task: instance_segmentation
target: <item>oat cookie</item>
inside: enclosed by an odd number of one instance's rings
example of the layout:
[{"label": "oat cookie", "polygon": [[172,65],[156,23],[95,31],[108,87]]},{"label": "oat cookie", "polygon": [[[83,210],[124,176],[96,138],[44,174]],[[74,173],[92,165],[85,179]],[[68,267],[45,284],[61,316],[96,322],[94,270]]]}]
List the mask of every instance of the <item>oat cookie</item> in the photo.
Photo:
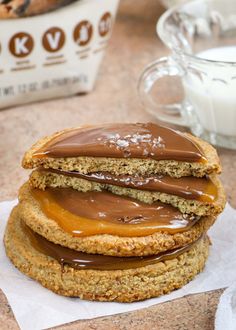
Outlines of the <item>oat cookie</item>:
[{"label": "oat cookie", "polygon": [[197,274],[203,270],[208,255],[209,241],[206,237],[197,242],[187,251],[173,259],[134,269],[116,270],[95,270],[91,269],[83,270],[78,270],[66,265],[65,265],[62,273],[61,265],[54,259],[37,251],[31,244],[29,239],[25,236],[20,225],[17,208],[15,208],[10,217],[6,230],[4,240],[7,255],[15,266],[25,274],[41,283],[43,286],[59,294],[72,297],[79,297],[82,299],[104,301],[132,302],[159,296],[165,294],[181,287],[194,278]]},{"label": "oat cookie", "polygon": [[20,204],[19,207],[19,213],[24,222],[34,231],[51,241],[57,244],[68,247],[72,249],[88,253],[118,256],[143,256],[155,254],[180,247],[195,241],[212,226],[215,221],[216,217],[213,216],[203,217],[187,231],[173,234],[166,232],[157,232],[151,235],[142,237],[121,237],[107,234],[101,235],[96,235],[85,237],[74,237],[65,231],[53,220],[48,218],[42,211],[38,202],[35,200],[30,191],[30,187],[27,182],[21,189],[19,195]]}]

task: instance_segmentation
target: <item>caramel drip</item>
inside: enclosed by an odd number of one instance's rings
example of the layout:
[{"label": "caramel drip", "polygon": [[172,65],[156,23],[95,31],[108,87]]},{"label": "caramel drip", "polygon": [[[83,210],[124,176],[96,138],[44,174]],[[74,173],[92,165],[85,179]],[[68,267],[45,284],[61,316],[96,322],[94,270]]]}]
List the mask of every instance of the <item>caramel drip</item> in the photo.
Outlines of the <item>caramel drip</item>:
[{"label": "caramel drip", "polygon": [[145,159],[149,158],[157,160],[173,160],[191,162],[207,162],[206,158],[198,145],[185,135],[180,132],[151,123],[143,124],[136,124],[111,124],[83,127],[66,131],[54,138],[44,145],[41,149],[34,152],[33,157],[41,158],[46,157],[59,158],[84,156],[95,157],[128,158],[132,158]]},{"label": "caramel drip", "polygon": [[150,235],[158,231],[163,231],[172,233],[186,231],[200,218],[198,216],[182,214],[179,210],[169,205],[160,202],[156,202],[150,205],[128,197],[120,196],[105,191],[99,192],[80,192],[71,188],[48,188],[44,191],[37,189],[32,189],[32,193],[34,197],[40,204],[42,210],[48,218],[50,218],[57,222],[62,229],[74,236],[89,236],[99,234],[107,234],[130,237]]},{"label": "caramel drip", "polygon": [[197,200],[208,203],[212,203],[217,199],[218,195],[218,191],[217,187],[214,183],[210,177],[201,178],[191,177],[172,178],[171,176],[156,175],[145,177],[125,175],[119,175],[119,176],[106,172],[96,172],[87,174],[83,174],[75,171],[67,171],[52,169],[49,170],[45,169],[39,169],[42,171],[50,172],[72,177],[76,177],[99,183],[105,184],[109,184],[128,188],[132,188],[142,190],[154,191],[174,195],[190,200]]},{"label": "caramel drip", "polygon": [[28,227],[22,223],[22,227],[26,236],[29,238],[32,245],[37,251],[53,258],[59,262],[63,268],[66,264],[76,269],[86,269],[109,270],[119,270],[137,268],[146,266],[157,263],[163,261],[172,259],[177,257],[190,249],[195,243],[192,243],[180,248],[160,253],[159,254],[146,257],[117,257],[93,254],[89,254],[73,250],[53,243],[47,240],[38,234],[34,232]]}]

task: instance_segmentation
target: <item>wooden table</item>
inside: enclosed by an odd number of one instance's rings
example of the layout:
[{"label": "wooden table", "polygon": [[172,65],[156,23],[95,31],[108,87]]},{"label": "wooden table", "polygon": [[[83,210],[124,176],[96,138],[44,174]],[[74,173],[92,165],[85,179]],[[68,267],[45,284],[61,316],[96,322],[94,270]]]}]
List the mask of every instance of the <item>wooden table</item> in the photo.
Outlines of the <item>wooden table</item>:
[{"label": "wooden table", "polygon": [[[152,116],[146,113],[142,107],[137,92],[137,81],[144,66],[154,59],[167,55],[168,51],[157,37],[155,30],[156,21],[164,9],[159,5],[157,0],[142,1],[130,0],[121,0],[121,4],[111,43],[108,48],[98,79],[95,90],[88,95],[39,103],[0,111],[0,181],[1,187],[0,200],[5,200],[15,198],[19,187],[30,173],[20,168],[20,161],[25,150],[31,146],[38,138],[64,128],[87,123],[110,122],[138,122],[155,120]],[[188,296],[174,301],[161,304],[133,312],[85,321],[79,321],[56,328],[58,329],[144,329],[214,329],[214,317],[219,297],[223,290],[217,290],[212,292]],[[223,149],[218,150],[224,169],[222,176],[230,204],[236,208],[236,189],[234,184],[236,169],[236,152]],[[19,329],[16,321],[4,295],[0,290],[0,329]],[[160,85],[161,92],[165,95],[167,86]]]}]

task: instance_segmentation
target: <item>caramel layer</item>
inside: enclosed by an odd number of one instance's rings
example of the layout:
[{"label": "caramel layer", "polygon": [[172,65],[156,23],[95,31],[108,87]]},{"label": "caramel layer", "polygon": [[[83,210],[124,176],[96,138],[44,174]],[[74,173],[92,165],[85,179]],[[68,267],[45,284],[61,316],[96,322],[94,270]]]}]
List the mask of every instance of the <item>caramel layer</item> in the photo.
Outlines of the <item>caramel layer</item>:
[{"label": "caramel layer", "polygon": [[206,158],[200,148],[192,141],[180,132],[151,123],[143,124],[138,123],[136,124],[108,124],[100,126],[91,126],[67,131],[56,137],[47,143],[39,150],[34,153],[33,157],[41,158],[46,156],[54,158],[76,157],[83,156],[98,157],[125,158],[150,158],[158,160],[173,160],[191,162],[206,162]]},{"label": "caramel layer", "polygon": [[37,189],[32,189],[32,193],[34,197],[40,204],[42,210],[48,218],[55,220],[62,229],[74,236],[89,236],[99,234],[107,234],[130,237],[150,235],[158,231],[164,231],[172,233],[185,231],[195,224],[199,217],[194,215],[184,215],[178,209],[166,204],[160,202],[156,202],[150,205],[128,197],[120,196],[107,192],[80,192],[70,188],[48,188],[44,191]]},{"label": "caramel layer", "polygon": [[117,176],[107,172],[96,172],[87,174],[83,174],[75,171],[67,171],[51,169],[49,170],[43,169],[39,169],[42,171],[51,172],[67,176],[76,177],[100,183],[114,185],[128,188],[132,188],[142,190],[155,191],[178,196],[186,199],[193,200],[198,200],[204,202],[212,203],[217,199],[218,195],[218,191],[217,187],[212,180],[208,177],[203,178],[189,177],[173,178],[169,176],[157,175],[150,176],[146,177],[132,176],[128,175],[123,175]]},{"label": "caramel layer", "polygon": [[177,257],[191,248],[194,243],[169,251],[160,253],[156,255],[145,257],[116,257],[101,255],[92,254],[88,254],[81,252],[76,251],[53,243],[47,240],[41,236],[34,232],[22,222],[22,226],[25,233],[29,238],[32,245],[37,251],[53,258],[59,262],[63,266],[66,264],[76,269],[86,269],[109,270],[119,270],[143,267],[163,261],[172,259]]}]

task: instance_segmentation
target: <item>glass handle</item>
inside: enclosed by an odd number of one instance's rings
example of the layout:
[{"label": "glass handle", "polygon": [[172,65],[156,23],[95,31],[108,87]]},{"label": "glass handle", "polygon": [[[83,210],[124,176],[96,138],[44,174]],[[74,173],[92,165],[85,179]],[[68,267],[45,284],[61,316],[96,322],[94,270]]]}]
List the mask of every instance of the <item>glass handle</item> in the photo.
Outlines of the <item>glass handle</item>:
[{"label": "glass handle", "polygon": [[169,123],[182,126],[188,126],[187,120],[181,115],[184,105],[175,103],[171,104],[162,104],[154,100],[151,94],[151,92],[154,86],[161,78],[169,76],[179,76],[180,78],[184,76],[184,71],[178,65],[171,57],[164,57],[148,65],[143,72],[139,80],[138,87],[139,94],[141,98],[143,104],[147,111],[154,115],[160,120]]}]

